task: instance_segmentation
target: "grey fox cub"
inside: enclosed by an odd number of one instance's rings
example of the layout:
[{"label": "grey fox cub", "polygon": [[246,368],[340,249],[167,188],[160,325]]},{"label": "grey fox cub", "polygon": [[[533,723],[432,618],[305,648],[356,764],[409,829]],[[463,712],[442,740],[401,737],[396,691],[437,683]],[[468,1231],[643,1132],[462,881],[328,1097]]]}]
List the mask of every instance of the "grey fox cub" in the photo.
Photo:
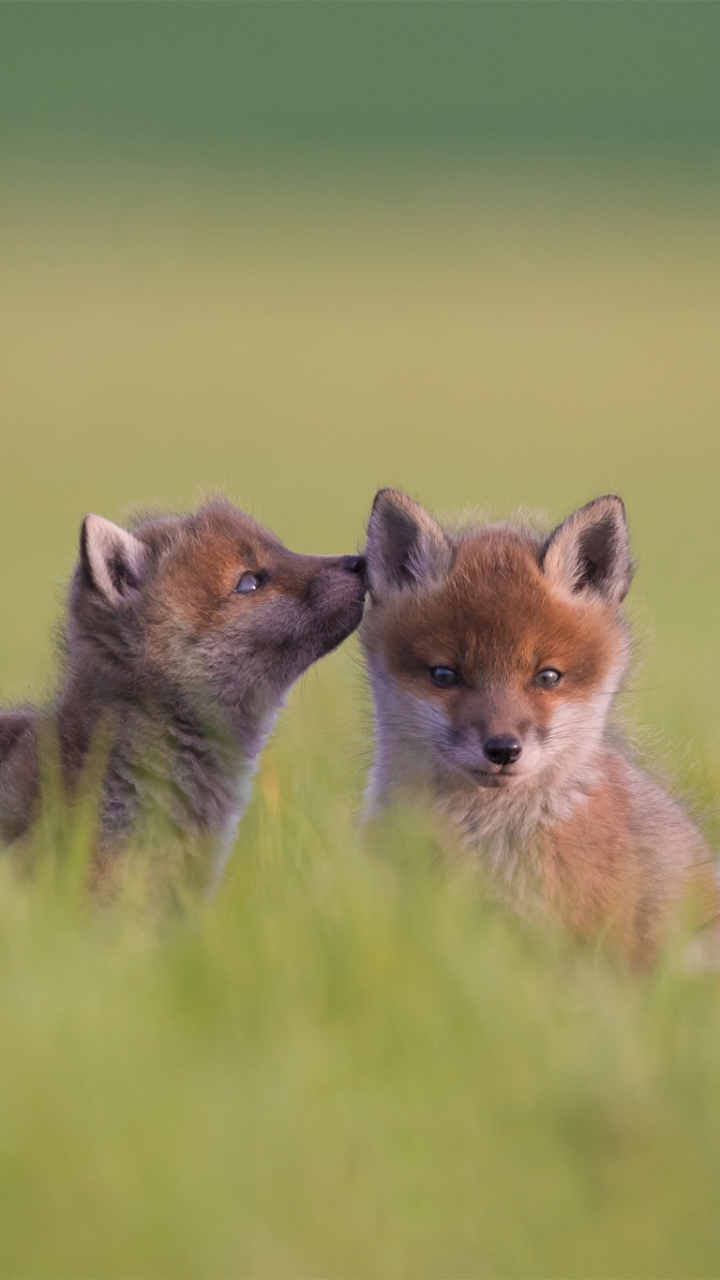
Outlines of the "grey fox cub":
[{"label": "grey fox cub", "polygon": [[226,853],[245,802],[254,765],[287,690],[307,667],[341,643],[360,623],[365,591],[364,561],[358,556],[323,557],[294,554],[260,525],[226,501],[212,501],[192,515],[149,519],[130,531],[92,514],[82,524],[79,558],[70,587],[65,635],[64,678],[55,704],[47,709],[19,709],[0,713],[0,836],[11,843],[27,832],[38,811],[40,779],[39,739],[48,724],[57,737],[63,781],[70,795],[76,786],[98,734],[109,735],[108,758],[103,780],[96,866],[99,876],[108,869],[140,817],[159,803],[178,834],[210,843],[218,864]]}]

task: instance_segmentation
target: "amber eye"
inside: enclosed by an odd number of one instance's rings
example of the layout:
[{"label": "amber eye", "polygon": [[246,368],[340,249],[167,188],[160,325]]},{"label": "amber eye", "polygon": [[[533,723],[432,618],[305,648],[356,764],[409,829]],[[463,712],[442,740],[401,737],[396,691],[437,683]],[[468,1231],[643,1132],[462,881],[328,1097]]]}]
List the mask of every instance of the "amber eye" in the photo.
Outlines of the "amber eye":
[{"label": "amber eye", "polygon": [[444,688],[448,688],[456,685],[460,683],[461,678],[458,672],[451,668],[444,666],[435,666],[430,669],[430,675],[433,682],[437,687]]},{"label": "amber eye", "polygon": [[235,589],[235,593],[244,594],[248,594],[257,590],[263,585],[264,575],[247,571],[241,576]]},{"label": "amber eye", "polygon": [[536,675],[534,682],[537,686],[547,689],[556,687],[562,679],[562,673],[553,668],[545,668]]}]

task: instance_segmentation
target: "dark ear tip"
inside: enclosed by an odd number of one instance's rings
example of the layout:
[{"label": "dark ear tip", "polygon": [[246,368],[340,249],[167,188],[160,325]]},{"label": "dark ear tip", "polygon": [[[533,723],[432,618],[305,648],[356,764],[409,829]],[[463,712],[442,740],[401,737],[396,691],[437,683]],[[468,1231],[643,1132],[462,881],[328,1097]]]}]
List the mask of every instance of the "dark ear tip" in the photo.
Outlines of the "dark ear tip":
[{"label": "dark ear tip", "polygon": [[88,524],[90,516],[88,514],[83,517],[80,527],[79,542],[81,555],[85,556],[87,553],[88,529]]},{"label": "dark ear tip", "polygon": [[91,569],[88,548],[88,528],[89,514],[83,518],[80,526],[79,549],[80,560],[79,558],[80,571],[83,580],[87,586],[94,587],[94,581]]},{"label": "dark ear tip", "polygon": [[399,489],[393,489],[388,487],[379,490],[373,499],[373,506],[370,512],[370,520],[375,516],[381,515],[385,512],[401,511],[406,512],[411,505],[409,497]]},{"label": "dark ear tip", "polygon": [[[608,517],[615,519],[626,527],[628,523],[624,500],[617,494],[609,493],[591,500],[578,509],[566,519],[572,521],[589,517],[594,519]],[[561,524],[551,535],[551,540],[562,526]]]},{"label": "dark ear tip", "polygon": [[386,505],[396,505],[404,496],[400,490],[392,487],[383,487],[377,491],[373,500],[372,509],[372,513]]},{"label": "dark ear tip", "polygon": [[599,504],[611,504],[617,507],[624,516],[626,511],[625,502],[618,494],[611,493],[600,496],[587,504],[589,508]]}]

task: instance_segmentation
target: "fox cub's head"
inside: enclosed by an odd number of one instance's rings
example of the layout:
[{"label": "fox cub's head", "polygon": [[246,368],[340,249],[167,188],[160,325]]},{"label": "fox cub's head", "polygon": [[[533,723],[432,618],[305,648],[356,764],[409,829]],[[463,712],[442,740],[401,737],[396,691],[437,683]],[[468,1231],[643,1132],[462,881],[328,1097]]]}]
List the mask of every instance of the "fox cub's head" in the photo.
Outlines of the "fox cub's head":
[{"label": "fox cub's head", "polygon": [[129,531],[93,514],[82,525],[79,563],[75,571],[70,600],[70,659],[94,669],[106,689],[136,699],[184,697],[207,710],[218,709],[247,737],[278,704],[288,688],[308,666],[341,643],[360,624],[365,590],[365,566],[361,556],[306,556],[293,553],[254,520],[224,501],[213,501],[191,515],[150,519]]},{"label": "fox cub's head", "polygon": [[486,787],[514,787],[550,768],[571,767],[596,747],[627,663],[628,639],[619,608],[633,576],[622,500],[612,496],[600,498],[577,511],[544,539],[511,526],[479,527],[450,537],[425,511],[400,491],[385,489],[377,494],[368,527],[367,550],[370,601],[362,632],[381,726],[411,768],[466,777]]}]

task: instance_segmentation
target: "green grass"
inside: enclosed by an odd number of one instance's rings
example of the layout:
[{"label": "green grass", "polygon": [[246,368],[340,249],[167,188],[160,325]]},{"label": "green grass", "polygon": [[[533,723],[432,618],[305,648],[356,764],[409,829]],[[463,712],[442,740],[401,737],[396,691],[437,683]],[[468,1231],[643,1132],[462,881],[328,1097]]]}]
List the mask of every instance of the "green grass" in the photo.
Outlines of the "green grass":
[{"label": "green grass", "polygon": [[[265,758],[227,877],[215,901],[157,914],[128,901],[103,912],[90,909],[80,889],[84,832],[52,821],[39,834],[40,865],[31,881],[0,865],[0,1273],[9,1276],[449,1276],[716,1276],[720,1270],[720,1109],[720,978],[690,972],[679,953],[642,981],[623,972],[605,952],[530,931],[488,906],[474,874],[444,865],[412,814],[379,847],[363,848],[355,821],[369,749],[367,709],[354,641],[297,687]],[[376,486],[399,482],[433,509],[543,507],[556,519],[594,494],[616,488],[626,496],[641,567],[632,595],[644,662],[632,679],[629,711],[655,764],[684,787],[716,841],[720,754],[717,470],[719,393],[712,317],[719,286],[712,183],[673,192],[628,179],[617,188],[592,177],[521,183],[511,173],[375,176],[372,186],[340,174],[303,184],[234,183],[122,172],[58,172],[18,165],[1,209],[3,245],[3,466],[0,470],[0,676],[6,699],[41,693],[52,669],[49,639],[82,514],[93,509],[114,518],[136,505],[191,505],[201,490],[223,485],[301,550],[353,550]]]},{"label": "green grass", "polygon": [[29,886],[4,877],[0,905],[0,1222],[3,1274],[78,1276],[609,1276],[715,1276],[720,1250],[716,1203],[720,1148],[716,1095],[720,1056],[720,986],[714,977],[693,977],[670,958],[650,980],[630,979],[602,952],[578,950],[562,939],[534,935],[488,907],[472,874],[444,867],[410,819],[379,850],[362,850],[352,818],[354,795],[347,749],[330,749],[339,727],[325,721],[289,725],[265,766],[228,880],[216,901],[158,918],[126,904],[104,913],[88,911],[68,852],[56,847]]}]

